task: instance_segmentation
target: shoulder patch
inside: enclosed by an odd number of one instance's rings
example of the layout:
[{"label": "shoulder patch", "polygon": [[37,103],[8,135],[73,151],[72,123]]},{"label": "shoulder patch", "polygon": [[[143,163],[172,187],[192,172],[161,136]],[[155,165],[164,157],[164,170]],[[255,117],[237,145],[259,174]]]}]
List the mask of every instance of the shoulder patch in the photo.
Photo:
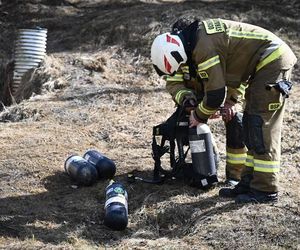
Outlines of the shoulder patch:
[{"label": "shoulder patch", "polygon": [[221,19],[208,19],[210,20],[203,21],[204,26],[207,34],[213,34],[218,33],[225,32],[225,30],[223,22],[222,23]]}]

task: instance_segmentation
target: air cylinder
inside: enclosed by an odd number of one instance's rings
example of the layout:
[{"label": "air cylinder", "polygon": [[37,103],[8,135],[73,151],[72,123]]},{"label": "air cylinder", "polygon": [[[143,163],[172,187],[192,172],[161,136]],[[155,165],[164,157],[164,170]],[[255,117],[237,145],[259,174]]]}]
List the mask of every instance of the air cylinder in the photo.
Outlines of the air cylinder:
[{"label": "air cylinder", "polygon": [[119,231],[123,230],[127,227],[128,221],[128,206],[127,202],[128,200],[128,196],[127,192],[122,184],[118,182],[115,182],[111,181],[109,185],[106,188],[106,195],[105,210],[104,223],[105,225],[113,230],[115,230]]},{"label": "air cylinder", "polygon": [[83,157],[75,155],[73,155],[68,158],[67,159],[64,166],[65,170],[73,180],[74,180],[80,185],[88,186],[94,184],[96,181],[98,177],[98,173],[95,167],[85,159]]},{"label": "air cylinder", "polygon": [[199,174],[207,177],[209,176],[216,175],[216,166],[213,148],[212,137],[210,129],[208,125],[201,123],[197,127],[189,128],[189,141],[191,152],[193,168],[195,172]]},{"label": "air cylinder", "polygon": [[110,159],[104,155],[99,152],[95,150],[89,150],[84,154],[83,158],[87,160],[90,163],[96,168],[98,173],[98,177],[102,179],[112,179],[114,176],[116,172],[116,166],[114,162]]}]

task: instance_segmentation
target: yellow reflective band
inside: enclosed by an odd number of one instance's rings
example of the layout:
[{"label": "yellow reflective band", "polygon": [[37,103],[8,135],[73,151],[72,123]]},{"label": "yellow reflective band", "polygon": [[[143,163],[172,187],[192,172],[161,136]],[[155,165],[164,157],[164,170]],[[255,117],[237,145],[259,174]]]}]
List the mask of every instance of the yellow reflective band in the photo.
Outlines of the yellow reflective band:
[{"label": "yellow reflective band", "polygon": [[254,163],[261,164],[269,165],[274,166],[281,164],[280,163],[280,161],[268,161],[264,160],[254,159]]},{"label": "yellow reflective band", "polygon": [[234,158],[242,158],[246,159],[247,155],[246,153],[239,154],[231,153],[227,152],[227,154],[226,152],[227,156]]},{"label": "yellow reflective band", "polygon": [[254,157],[255,156],[251,155],[247,154],[247,159],[248,159],[253,161]]},{"label": "yellow reflective band", "polygon": [[247,155],[247,156],[245,164],[247,167],[254,167],[254,157],[251,155]]},{"label": "yellow reflective band", "polygon": [[246,86],[242,84],[241,84],[237,90],[237,91],[243,95],[244,96],[246,89],[248,86]]},{"label": "yellow reflective band", "polygon": [[183,80],[183,74],[176,74],[173,76],[167,76],[166,80],[169,81],[177,81],[178,83],[178,81],[182,82]]},{"label": "yellow reflective band", "polygon": [[278,161],[270,161],[258,160],[254,159],[254,171],[270,173],[275,173],[280,171],[280,162]]},{"label": "yellow reflective band", "polygon": [[203,100],[198,106],[200,111],[206,115],[210,115],[209,116],[215,113],[217,111],[215,110],[209,110],[205,108],[204,108],[203,104]]},{"label": "yellow reflective band", "polygon": [[190,93],[190,91],[186,90],[182,90],[178,91],[175,97],[175,100],[179,105],[182,99],[186,93]]},{"label": "yellow reflective band", "polygon": [[247,154],[246,153],[240,154],[228,153],[227,151],[226,156],[226,162],[233,164],[245,164],[246,160],[246,159]]},{"label": "yellow reflective band", "polygon": [[188,66],[184,66],[181,68],[183,73],[189,73],[189,67]]},{"label": "yellow reflective band", "polygon": [[287,45],[283,44],[281,46],[274,51],[264,59],[258,63],[258,65],[256,67],[256,72],[258,71],[265,66],[278,58],[283,54],[286,48],[286,46]]},{"label": "yellow reflective band", "polygon": [[198,69],[199,73],[201,71],[207,70],[206,69],[210,68],[215,65],[220,63],[219,55],[215,56],[209,59],[202,63],[198,64]]},{"label": "yellow reflective band", "polygon": [[246,85],[244,84],[246,83],[241,83],[238,89],[240,89],[244,91],[245,91],[248,86]]},{"label": "yellow reflective band", "polygon": [[228,36],[238,38],[252,39],[265,40],[271,40],[271,37],[267,34],[260,33],[256,32],[248,32],[236,30],[230,29],[228,29],[227,32]]},{"label": "yellow reflective band", "polygon": [[246,159],[245,166],[250,167],[254,168],[252,167],[254,167],[254,163],[252,162],[248,162]]},{"label": "yellow reflective band", "polygon": [[245,159],[243,160],[231,159],[227,158],[226,161],[226,162],[234,165],[235,164],[245,164]]}]

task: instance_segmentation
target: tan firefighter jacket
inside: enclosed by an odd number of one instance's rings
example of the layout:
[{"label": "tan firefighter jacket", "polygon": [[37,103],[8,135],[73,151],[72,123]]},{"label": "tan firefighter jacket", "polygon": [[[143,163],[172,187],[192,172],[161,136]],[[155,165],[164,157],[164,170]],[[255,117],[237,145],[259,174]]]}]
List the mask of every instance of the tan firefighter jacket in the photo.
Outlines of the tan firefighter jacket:
[{"label": "tan firefighter jacket", "polygon": [[[219,19],[210,19],[199,24],[196,45],[192,53],[193,61],[197,67],[197,72],[203,83],[204,95],[203,99],[199,104],[196,110],[196,114],[199,120],[207,120],[219,107],[223,103],[225,96],[225,86],[229,89],[235,89],[239,88],[242,82],[247,82],[250,76],[268,64],[281,56],[285,51],[290,49],[283,41],[272,33],[262,28],[253,25],[237,22]],[[186,68],[181,67],[174,76],[167,76],[167,89],[178,104],[181,104],[185,96],[189,94],[191,90],[184,82]],[[194,82],[194,89],[198,89],[196,81]],[[291,63],[290,67],[294,66]]]},{"label": "tan firefighter jacket", "polygon": [[[198,102],[202,101],[204,96],[204,89],[203,82],[199,77],[195,78],[190,77],[189,70],[189,66],[183,64],[179,69],[174,76],[168,76],[166,79],[166,87],[168,92],[172,95],[173,99],[177,104],[181,104],[183,99],[187,95],[191,95],[195,97]],[[243,82],[238,88],[226,87],[226,98],[224,101],[236,106],[237,111],[242,112],[244,108],[245,104],[245,90],[247,87],[247,83]]]}]

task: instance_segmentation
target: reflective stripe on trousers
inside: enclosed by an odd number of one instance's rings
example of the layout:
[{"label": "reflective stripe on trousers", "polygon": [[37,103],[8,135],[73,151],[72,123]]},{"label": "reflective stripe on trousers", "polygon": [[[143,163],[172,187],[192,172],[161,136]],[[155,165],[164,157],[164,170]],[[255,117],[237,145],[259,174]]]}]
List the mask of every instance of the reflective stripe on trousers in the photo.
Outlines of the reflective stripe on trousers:
[{"label": "reflective stripe on trousers", "polygon": [[247,154],[245,153],[239,154],[231,153],[227,152],[226,155],[226,162],[232,164],[245,164],[246,160],[246,158]]}]

